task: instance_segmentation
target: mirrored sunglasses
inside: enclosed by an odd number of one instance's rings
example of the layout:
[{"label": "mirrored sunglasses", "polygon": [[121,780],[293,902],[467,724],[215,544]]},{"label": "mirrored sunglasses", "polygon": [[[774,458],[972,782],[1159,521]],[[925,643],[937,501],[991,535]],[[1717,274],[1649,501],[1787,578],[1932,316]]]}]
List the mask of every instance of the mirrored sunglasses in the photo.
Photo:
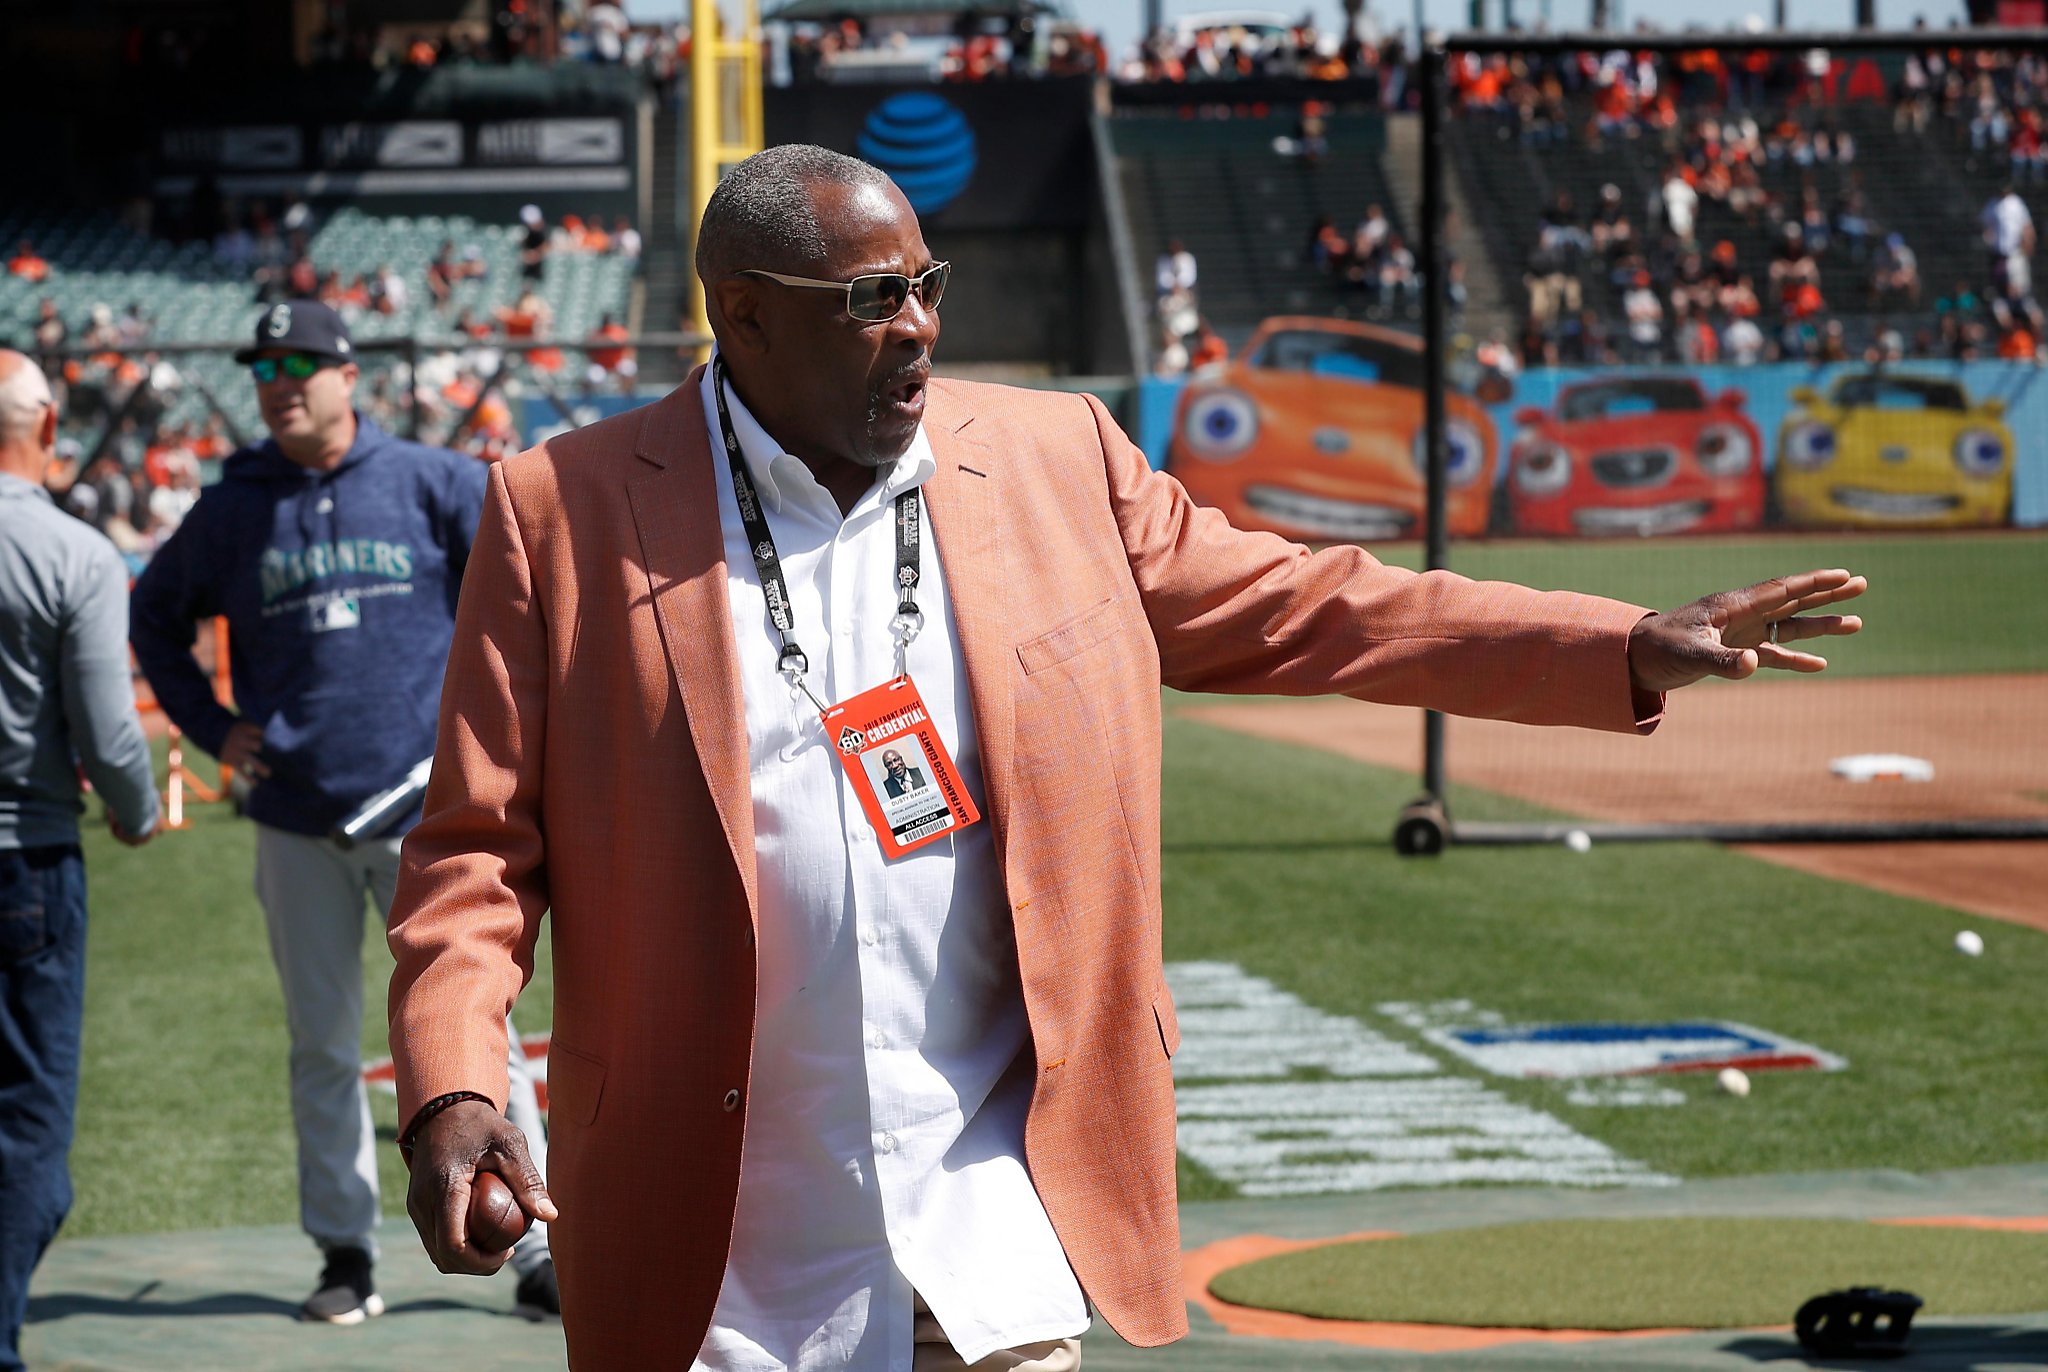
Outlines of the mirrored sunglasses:
[{"label": "mirrored sunglasses", "polygon": [[268,383],[276,380],[281,374],[292,379],[304,380],[313,376],[320,370],[333,364],[330,359],[303,353],[290,353],[281,358],[260,358],[250,361],[249,370],[258,383]]},{"label": "mirrored sunglasses", "polygon": [[925,310],[934,311],[938,308],[950,275],[950,262],[939,262],[915,277],[897,273],[883,273],[863,275],[844,282],[806,278],[758,269],[746,269],[738,274],[759,276],[789,286],[840,291],[845,293],[845,311],[850,318],[862,322],[882,322],[895,318],[914,292]]}]

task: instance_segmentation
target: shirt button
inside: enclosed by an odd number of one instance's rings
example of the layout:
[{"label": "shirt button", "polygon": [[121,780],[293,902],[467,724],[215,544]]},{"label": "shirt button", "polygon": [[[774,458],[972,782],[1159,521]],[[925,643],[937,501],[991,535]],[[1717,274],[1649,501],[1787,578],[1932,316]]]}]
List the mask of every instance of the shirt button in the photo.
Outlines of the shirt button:
[{"label": "shirt button", "polygon": [[867,928],[861,935],[863,943],[871,947],[879,944],[879,933],[872,928]]},{"label": "shirt button", "polygon": [[884,1154],[893,1153],[897,1145],[896,1137],[891,1133],[884,1132],[880,1138],[877,1145],[878,1151]]},{"label": "shirt button", "polygon": [[723,1109],[727,1112],[735,1111],[740,1104],[741,1094],[737,1087],[728,1090],[723,1099]]},{"label": "shirt button", "polygon": [[886,1041],[885,1035],[880,1031],[875,1031],[870,1037],[869,1042],[871,1047],[878,1049],[885,1047]]}]

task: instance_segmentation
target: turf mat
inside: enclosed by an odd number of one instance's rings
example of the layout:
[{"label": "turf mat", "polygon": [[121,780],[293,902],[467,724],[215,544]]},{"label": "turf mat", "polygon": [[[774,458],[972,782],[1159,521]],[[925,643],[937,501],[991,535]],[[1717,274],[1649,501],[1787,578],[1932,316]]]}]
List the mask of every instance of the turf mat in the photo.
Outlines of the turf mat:
[{"label": "turf mat", "polygon": [[1397,1238],[1332,1244],[1267,1258],[1225,1271],[1210,1283],[1211,1293],[1232,1303],[1330,1319],[1507,1328],[1608,1330],[1754,1327],[1788,1323],[1805,1299],[1825,1291],[1860,1285],[1913,1291],[1926,1301],[1925,1314],[1943,1316],[2021,1312],[2048,1304],[2048,1236],[1976,1229],[1878,1225],[1859,1221],[1712,1218],[1575,1220],[1469,1228]]}]

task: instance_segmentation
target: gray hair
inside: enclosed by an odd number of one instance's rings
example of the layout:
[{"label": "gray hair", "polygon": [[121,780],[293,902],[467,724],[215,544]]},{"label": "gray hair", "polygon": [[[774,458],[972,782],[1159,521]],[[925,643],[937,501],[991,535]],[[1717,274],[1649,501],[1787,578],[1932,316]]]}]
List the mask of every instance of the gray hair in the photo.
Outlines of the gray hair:
[{"label": "gray hair", "polygon": [[756,268],[799,274],[822,267],[830,252],[809,189],[820,182],[854,188],[892,188],[888,174],[865,162],[815,145],[789,144],[769,148],[736,164],[722,178],[707,203],[697,235],[695,262],[697,274],[707,287],[741,270]]}]

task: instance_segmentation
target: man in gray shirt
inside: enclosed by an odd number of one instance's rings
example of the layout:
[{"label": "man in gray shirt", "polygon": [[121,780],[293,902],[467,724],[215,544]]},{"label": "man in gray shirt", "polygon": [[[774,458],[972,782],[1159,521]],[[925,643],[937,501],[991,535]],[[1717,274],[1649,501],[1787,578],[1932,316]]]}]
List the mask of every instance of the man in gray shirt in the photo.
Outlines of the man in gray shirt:
[{"label": "man in gray shirt", "polygon": [[46,379],[27,356],[0,348],[0,1372],[22,1368],[18,1344],[31,1272],[67,1214],[72,1197],[66,1159],[73,1131],[84,989],[85,887],[79,838],[80,766],[106,802],[109,826],[120,841],[140,845],[154,832],[159,817],[150,757],[135,707],[127,650],[127,588],[123,562],[104,536],[54,507],[42,484],[56,444],[57,412]]}]

